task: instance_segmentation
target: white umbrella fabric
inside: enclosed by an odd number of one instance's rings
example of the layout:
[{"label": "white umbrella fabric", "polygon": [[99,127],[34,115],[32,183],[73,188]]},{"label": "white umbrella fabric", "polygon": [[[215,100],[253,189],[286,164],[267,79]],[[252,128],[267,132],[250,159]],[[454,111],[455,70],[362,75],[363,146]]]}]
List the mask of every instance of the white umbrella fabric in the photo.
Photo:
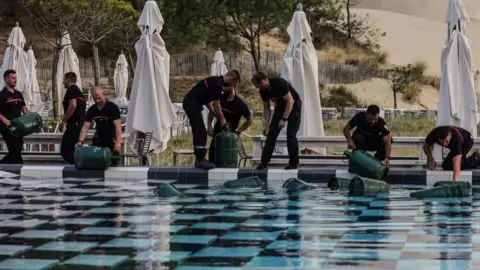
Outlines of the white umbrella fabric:
[{"label": "white umbrella fabric", "polygon": [[211,68],[210,76],[220,76],[225,74],[228,72],[227,68],[225,64],[224,55],[223,57],[223,53],[220,49],[215,53],[213,61]]},{"label": "white umbrella fabric", "polygon": [[28,62],[28,71],[30,80],[27,86],[27,91],[31,93],[32,100],[33,104],[32,103],[33,108],[39,108],[39,106],[43,104],[42,100],[41,99],[40,89],[37,77],[36,68],[37,61],[34,54],[32,47],[30,46],[28,52],[27,50]]},{"label": "white umbrella fabric", "polygon": [[29,83],[28,64],[28,58],[27,54],[24,50],[26,40],[22,30],[17,22],[15,27],[12,30],[7,40],[8,46],[4,54],[3,62],[0,68],[0,73],[2,77],[0,81],[0,90],[6,85],[3,79],[3,73],[7,70],[12,69],[16,71],[17,75],[17,82],[16,89],[21,92],[22,92],[27,103],[31,103],[31,96],[28,91],[27,87]]},{"label": "white umbrella fabric", "polygon": [[[300,128],[298,134],[300,136],[308,136],[315,137],[324,136],[324,132],[321,106],[319,94],[318,65],[318,58],[312,42],[311,29],[309,25],[305,14],[302,9],[302,5],[298,4],[292,20],[288,26],[287,31],[290,37],[290,41],[286,52],[284,56],[284,66],[281,75],[281,77],[287,80],[293,86],[300,96],[302,103],[302,116]],[[321,154],[325,154],[325,148],[311,149]]]},{"label": "white umbrella fabric", "polygon": [[[67,72],[74,72],[77,77],[77,81],[76,85],[81,89],[82,89],[79,61],[77,56],[71,44],[71,40],[69,35],[66,31],[59,42],[62,47],[59,57],[56,76],[56,82],[58,100],[60,101],[63,100],[66,90],[63,84],[63,80],[64,76]],[[57,111],[59,114],[63,114],[63,109],[62,102],[57,102]]]},{"label": "white umbrella fabric", "polygon": [[128,141],[132,145],[134,145],[137,137],[137,132],[147,133],[152,132],[152,139],[150,149],[156,152],[162,152],[166,149],[168,141],[170,138],[170,129],[176,120],[176,115],[174,107],[169,96],[169,82],[170,56],[165,47],[165,43],[160,35],[163,27],[164,21],[157,4],[154,0],[150,0],[145,3],[143,11],[139,19],[138,24],[142,32],[141,38],[135,45],[137,56],[137,63],[133,80],[132,90],[128,107],[128,112],[126,126],[126,133],[130,134]]},{"label": "white umbrella fabric", "polygon": [[116,95],[116,101],[119,103],[127,103],[128,101],[127,96],[126,98],[127,93],[128,81],[128,64],[125,56],[122,52],[119,56],[119,57],[116,63],[116,67],[114,73],[114,84]]},{"label": "white umbrella fabric", "polygon": [[[476,137],[476,127],[480,120],[478,115],[478,111],[472,69],[472,58],[469,41],[465,32],[466,25],[469,20],[465,7],[461,0],[450,0],[446,17],[446,21],[448,25],[448,35],[443,48],[441,61],[442,65],[442,75],[440,87],[440,94],[437,112],[436,126],[447,125],[452,125],[461,127],[471,132],[474,137]],[[435,149],[435,158],[441,161],[441,147],[436,146]]]}]

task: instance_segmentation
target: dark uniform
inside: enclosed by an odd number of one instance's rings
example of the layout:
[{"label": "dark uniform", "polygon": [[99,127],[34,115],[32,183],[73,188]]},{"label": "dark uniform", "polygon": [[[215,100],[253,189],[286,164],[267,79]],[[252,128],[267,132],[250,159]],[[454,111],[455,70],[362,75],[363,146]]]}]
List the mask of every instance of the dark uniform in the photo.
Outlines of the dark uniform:
[{"label": "dark uniform", "polygon": [[[222,95],[220,99],[223,114],[232,132],[236,132],[241,118],[243,117],[247,119],[251,117],[251,113],[246,103],[239,97],[235,95],[233,99],[229,101],[227,95]],[[209,149],[209,160],[211,163],[215,163],[215,135],[223,131],[218,120],[214,127],[214,136],[211,141]]]},{"label": "dark uniform", "polygon": [[71,164],[73,164],[73,155],[75,148],[75,144],[77,143],[81,129],[84,123],[86,106],[86,101],[82,92],[76,85],[71,85],[67,90],[64,97],[63,103],[64,113],[66,113],[69,105],[70,100],[75,99],[77,100],[77,105],[75,110],[72,115],[68,119],[66,124],[66,128],[63,135],[60,150],[61,155],[65,160]]},{"label": "dark uniform", "polygon": [[443,161],[442,166],[443,170],[447,170],[449,171],[453,170],[453,158],[458,155],[462,155],[461,166],[461,170],[468,169],[475,169],[478,163],[477,158],[477,154],[471,156],[467,158],[466,156],[472,148],[474,143],[473,137],[468,131],[464,129],[459,127],[449,126],[440,126],[433,129],[427,136],[425,142],[429,145],[433,145],[436,143],[440,145],[438,134],[439,129],[448,128],[451,135],[450,143],[446,146],[450,151]]},{"label": "dark uniform", "polygon": [[206,148],[207,138],[207,133],[202,114],[203,106],[206,105],[215,100],[219,100],[222,94],[223,88],[223,76],[210,76],[198,82],[185,96],[183,100],[183,108],[189,120],[192,130],[194,150],[195,157],[199,160],[203,160],[205,157],[207,152]]},{"label": "dark uniform", "polygon": [[367,151],[376,151],[375,156],[378,160],[384,160],[386,156],[384,137],[390,134],[390,132],[383,118],[379,117],[376,123],[372,125],[370,125],[367,120],[367,112],[359,112],[350,120],[348,124],[351,129],[356,128],[352,136],[353,141],[356,149]]},{"label": "dark uniform", "polygon": [[290,92],[294,100],[294,105],[288,118],[286,134],[287,136],[287,147],[289,155],[289,165],[296,166],[299,164],[299,149],[297,137],[297,133],[300,127],[302,108],[302,102],[299,95],[293,87],[285,80],[279,77],[269,79],[270,89],[261,89],[260,94],[263,102],[272,101],[276,104],[273,116],[270,125],[262,155],[261,163],[265,165],[270,162],[275,146],[277,138],[280,134],[281,128],[278,126],[283,117],[286,106],[286,102],[283,97]]},{"label": "dark uniform", "polygon": [[[5,87],[0,93],[0,112],[6,119],[11,120],[18,117],[22,115],[22,107],[26,105],[24,98],[21,92],[16,90],[12,93]],[[11,135],[7,127],[4,123],[0,121],[0,133],[6,144],[8,149],[8,154],[4,156],[0,163],[7,164],[23,164],[23,160],[21,154],[23,147],[23,138],[17,138]]]},{"label": "dark uniform", "polygon": [[96,132],[94,135],[92,142],[92,146],[104,147],[108,147],[113,153],[113,149],[115,144],[115,136],[116,138],[115,130],[114,121],[120,119],[120,112],[119,108],[116,104],[112,102],[107,100],[103,108],[99,110],[96,104],[92,105],[88,110],[86,116],[86,121],[89,122],[95,121],[96,127]]}]

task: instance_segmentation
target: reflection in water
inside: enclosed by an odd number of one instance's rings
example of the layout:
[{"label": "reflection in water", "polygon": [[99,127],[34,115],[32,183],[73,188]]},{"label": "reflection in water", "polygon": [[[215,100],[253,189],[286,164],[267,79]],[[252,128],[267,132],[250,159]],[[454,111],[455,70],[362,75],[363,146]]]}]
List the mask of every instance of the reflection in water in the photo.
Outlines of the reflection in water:
[{"label": "reflection in water", "polygon": [[138,181],[87,179],[21,180],[0,178],[0,269],[13,269],[20,264],[35,269],[54,267],[53,269],[87,269],[93,267],[120,269],[216,269],[260,269],[264,268],[285,269],[440,269],[478,269],[480,262],[476,261],[474,246],[480,239],[475,230],[477,194],[473,198],[412,200],[406,187],[393,187],[389,193],[370,196],[350,196],[344,192],[330,190],[325,187],[301,192],[287,193],[280,188],[282,183],[266,188],[223,189],[219,187],[210,188],[192,185],[175,185],[187,196],[161,200],[153,195],[153,190],[160,181]]}]

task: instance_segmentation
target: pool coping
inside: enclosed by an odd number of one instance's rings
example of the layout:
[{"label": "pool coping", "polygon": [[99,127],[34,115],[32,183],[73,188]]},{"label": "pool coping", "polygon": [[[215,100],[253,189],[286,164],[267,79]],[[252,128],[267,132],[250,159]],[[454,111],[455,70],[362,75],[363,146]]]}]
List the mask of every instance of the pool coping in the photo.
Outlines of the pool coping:
[{"label": "pool coping", "polygon": [[[262,170],[257,170],[254,168],[232,168],[205,170],[189,167],[148,167],[142,166],[113,167],[106,170],[78,170],[72,165],[60,166],[50,165],[52,166],[31,165],[1,164],[0,171],[11,173],[21,177],[28,177],[41,179],[62,178],[94,178],[117,179],[142,179],[165,180],[175,180],[176,183],[189,184],[221,184],[225,181],[246,177],[257,176],[261,179],[267,181],[284,181],[290,178],[298,178],[311,183],[327,183],[330,178],[334,176],[343,177],[353,177],[346,169],[322,168],[301,168],[297,170],[270,169]],[[410,169],[392,168],[385,180],[391,184],[422,185],[428,185],[440,181],[448,181],[452,179],[453,172],[438,170]],[[480,185],[480,170],[461,171],[460,180],[469,182],[473,185]],[[13,176],[2,176],[8,178]]]}]

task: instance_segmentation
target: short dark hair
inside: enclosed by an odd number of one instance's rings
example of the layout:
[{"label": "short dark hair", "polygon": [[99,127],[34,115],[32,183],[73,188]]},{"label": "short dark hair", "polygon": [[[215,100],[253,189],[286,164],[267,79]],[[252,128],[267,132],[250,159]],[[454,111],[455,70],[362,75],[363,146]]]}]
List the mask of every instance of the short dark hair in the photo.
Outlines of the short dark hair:
[{"label": "short dark hair", "polygon": [[446,126],[442,126],[437,129],[437,134],[439,139],[443,140],[447,138],[450,133],[450,131],[448,127]]},{"label": "short dark hair", "polygon": [[268,78],[266,74],[262,72],[256,72],[252,77],[252,81],[256,83],[261,83],[259,82]]},{"label": "short dark hair", "polygon": [[229,71],[224,75],[229,76],[233,78],[233,83],[235,83],[235,84],[239,82],[240,82],[241,78],[240,77],[240,72],[234,69],[235,70],[231,70]]},{"label": "short dark hair", "polygon": [[67,72],[66,74],[65,72],[64,78],[65,78],[75,83],[76,83],[77,79],[77,75],[73,72]]},{"label": "short dark hair", "polygon": [[16,74],[16,71],[12,69],[8,69],[10,70],[6,70],[3,75],[3,78],[5,78],[9,76],[11,74]]},{"label": "short dark hair", "polygon": [[371,115],[375,115],[379,114],[380,110],[380,108],[376,105],[369,105],[367,108],[367,113]]}]

